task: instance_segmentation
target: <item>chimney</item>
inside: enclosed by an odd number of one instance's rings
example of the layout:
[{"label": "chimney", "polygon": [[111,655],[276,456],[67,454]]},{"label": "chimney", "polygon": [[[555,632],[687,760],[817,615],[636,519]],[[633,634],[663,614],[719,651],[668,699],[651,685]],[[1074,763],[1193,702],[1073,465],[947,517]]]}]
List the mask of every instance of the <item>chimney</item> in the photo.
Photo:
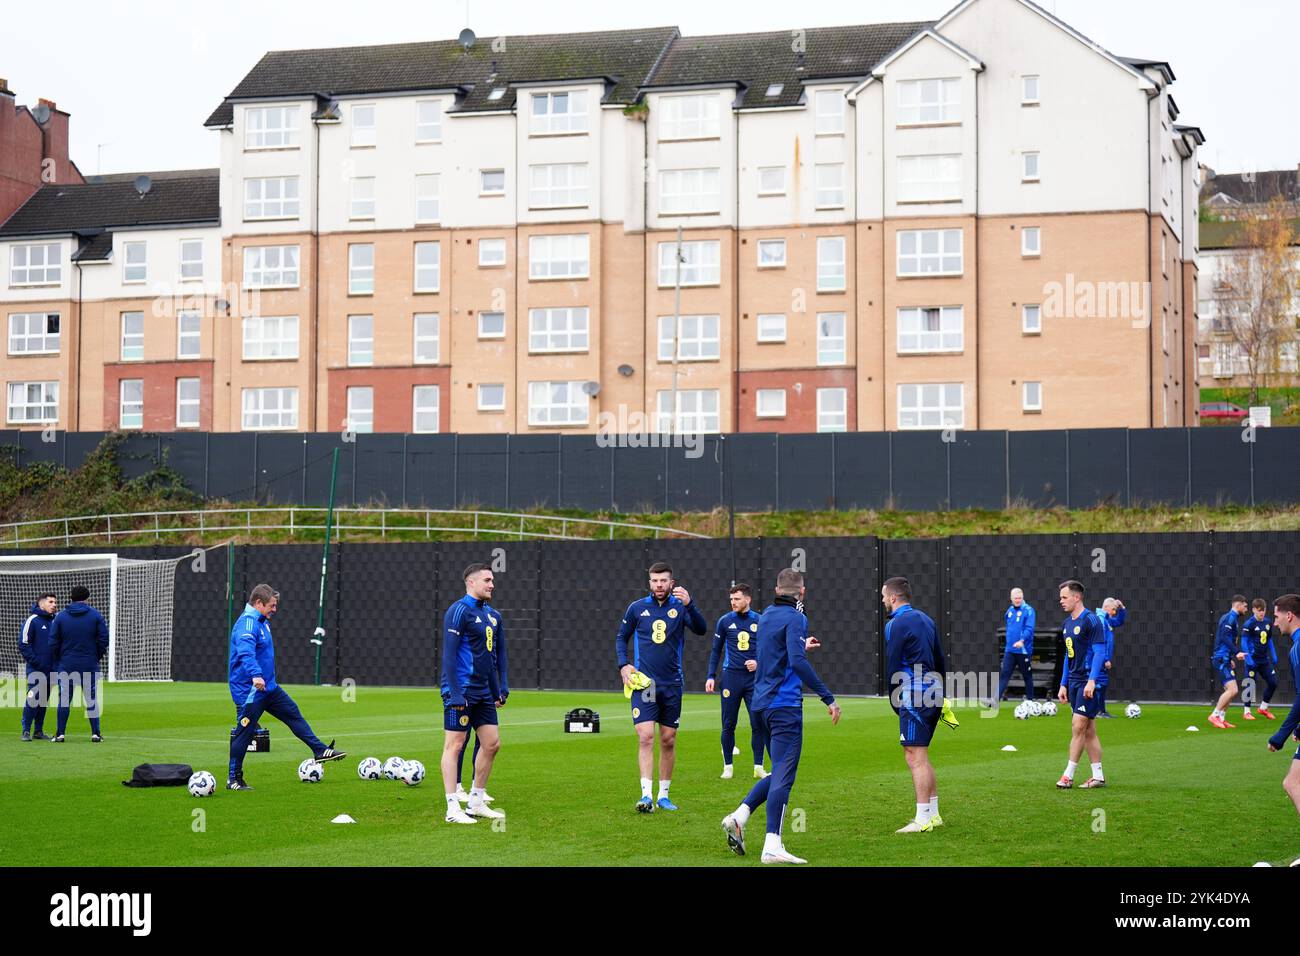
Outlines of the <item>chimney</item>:
[{"label": "chimney", "polygon": [[0,95],[7,95],[12,96],[14,95],[12,91],[8,86],[7,79],[0,77]]},{"label": "chimney", "polygon": [[38,105],[47,107],[52,111],[57,110],[57,105],[54,101],[44,98],[39,98]]}]

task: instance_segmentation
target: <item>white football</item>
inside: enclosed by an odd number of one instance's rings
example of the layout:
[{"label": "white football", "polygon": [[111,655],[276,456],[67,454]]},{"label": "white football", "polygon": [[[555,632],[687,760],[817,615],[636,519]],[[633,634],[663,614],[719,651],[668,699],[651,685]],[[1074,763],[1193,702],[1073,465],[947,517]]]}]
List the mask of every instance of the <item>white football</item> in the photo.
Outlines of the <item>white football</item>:
[{"label": "white football", "polygon": [[1023,720],[1028,718],[1029,714],[1028,705],[1024,702],[1022,702],[1014,708],[1013,714],[1016,719]]},{"label": "white football", "polygon": [[1057,704],[1052,701],[1048,701],[1043,704],[1043,714],[1047,716],[1056,716],[1057,712]]},{"label": "white football", "polygon": [[385,761],[382,767],[383,776],[390,780],[394,780],[399,779],[405,760],[399,756],[392,756]]},{"label": "white football", "polygon": [[298,776],[300,781],[310,783],[317,783],[321,781],[323,777],[323,765],[313,758],[309,758],[302,761],[298,768]]},{"label": "white football", "polygon": [[381,762],[376,757],[367,757],[360,762],[357,769],[358,775],[362,780],[377,780],[381,778],[383,770]]},{"label": "white football", "polygon": [[1043,713],[1043,706],[1039,701],[1035,700],[1028,702],[1030,716],[1033,717],[1041,716]]},{"label": "white football", "polygon": [[1136,703],[1130,703],[1125,710],[1125,716],[1131,719],[1138,718],[1141,716],[1142,712],[1140,706]]},{"label": "white football", "polygon": [[216,781],[213,775],[207,771],[199,771],[192,774],[188,782],[187,787],[190,794],[195,797],[208,797],[214,793],[216,786]]},{"label": "white football", "polygon": [[425,776],[425,767],[419,760],[411,760],[404,763],[398,778],[408,786],[418,786]]}]

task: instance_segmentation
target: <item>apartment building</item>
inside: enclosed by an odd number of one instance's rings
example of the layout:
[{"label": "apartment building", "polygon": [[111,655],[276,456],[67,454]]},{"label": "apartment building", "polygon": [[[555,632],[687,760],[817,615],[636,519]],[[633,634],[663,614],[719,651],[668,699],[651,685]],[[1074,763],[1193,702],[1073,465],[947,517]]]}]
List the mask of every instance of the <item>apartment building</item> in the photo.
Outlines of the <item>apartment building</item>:
[{"label": "apartment building", "polygon": [[[1194,353],[1199,129],[1179,125],[1168,63],[1114,56],[1027,0],[963,0],[940,20],[689,38],[672,27],[584,34],[485,38],[466,48],[454,41],[267,53],[206,121],[220,139],[218,276],[236,288],[215,316],[211,428],[473,433],[618,430],[781,431],[1187,425],[1197,371]],[[110,404],[82,399],[101,423]]]}]

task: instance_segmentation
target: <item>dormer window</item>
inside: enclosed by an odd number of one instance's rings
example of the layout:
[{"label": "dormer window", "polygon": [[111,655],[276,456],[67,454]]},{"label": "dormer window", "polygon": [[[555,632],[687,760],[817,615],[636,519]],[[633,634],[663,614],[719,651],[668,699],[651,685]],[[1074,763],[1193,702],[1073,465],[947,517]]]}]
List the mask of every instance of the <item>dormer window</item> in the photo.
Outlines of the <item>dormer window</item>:
[{"label": "dormer window", "polygon": [[502,99],[506,91],[506,87],[499,87],[492,90],[489,94],[488,101],[495,102]]},{"label": "dormer window", "polygon": [[784,83],[774,83],[769,85],[766,91],[766,98],[774,98],[778,97],[782,94],[784,87]]}]

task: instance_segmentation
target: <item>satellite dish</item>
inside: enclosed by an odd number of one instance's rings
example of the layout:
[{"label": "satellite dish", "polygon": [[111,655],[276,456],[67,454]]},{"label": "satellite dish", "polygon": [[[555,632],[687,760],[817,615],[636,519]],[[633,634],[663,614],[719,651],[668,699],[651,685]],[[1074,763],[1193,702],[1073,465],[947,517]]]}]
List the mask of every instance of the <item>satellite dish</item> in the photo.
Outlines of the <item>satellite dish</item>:
[{"label": "satellite dish", "polygon": [[468,27],[461,31],[458,37],[458,41],[464,50],[467,51],[475,45],[476,41],[476,34]]},{"label": "satellite dish", "polygon": [[617,370],[620,375],[624,377],[630,377],[634,372],[633,366],[624,364],[619,366]]},{"label": "satellite dish", "polygon": [[32,109],[32,114],[38,124],[43,125],[49,120],[51,113],[50,108],[44,104],[40,104]]},{"label": "satellite dish", "polygon": [[133,182],[135,188],[141,198],[150,191],[152,184],[151,178],[146,175],[140,175],[135,178]]},{"label": "satellite dish", "polygon": [[594,397],[599,394],[601,387],[599,382],[595,381],[587,381],[582,384],[582,391],[589,396]]}]

